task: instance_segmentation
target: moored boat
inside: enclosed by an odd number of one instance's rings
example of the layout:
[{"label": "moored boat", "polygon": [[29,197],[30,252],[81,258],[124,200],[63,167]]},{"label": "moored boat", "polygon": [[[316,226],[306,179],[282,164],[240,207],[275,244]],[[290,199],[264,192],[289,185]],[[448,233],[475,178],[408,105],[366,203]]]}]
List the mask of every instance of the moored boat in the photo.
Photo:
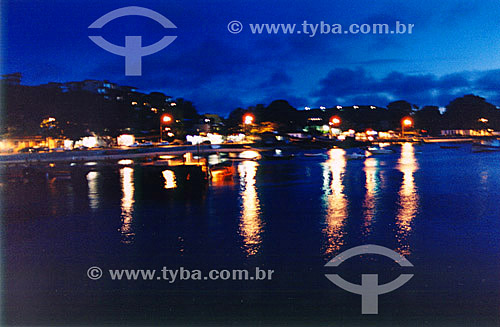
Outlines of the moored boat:
[{"label": "moored boat", "polygon": [[493,139],[484,139],[477,141],[472,144],[472,151],[475,152],[487,152],[500,151],[500,140],[495,138]]},{"label": "moored boat", "polygon": [[347,160],[358,160],[363,159],[367,157],[365,154],[359,153],[353,153],[351,154],[347,154],[346,156]]},{"label": "moored boat", "polygon": [[368,151],[373,155],[389,154],[394,153],[394,151],[390,149],[388,149],[377,147],[368,147],[367,151]]}]

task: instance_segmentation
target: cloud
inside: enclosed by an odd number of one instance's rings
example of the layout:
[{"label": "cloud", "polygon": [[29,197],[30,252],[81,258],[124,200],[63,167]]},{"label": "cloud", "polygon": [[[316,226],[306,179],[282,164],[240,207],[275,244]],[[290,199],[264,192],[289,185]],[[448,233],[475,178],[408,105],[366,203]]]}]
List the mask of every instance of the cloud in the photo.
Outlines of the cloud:
[{"label": "cloud", "polygon": [[319,86],[311,95],[316,98],[316,105],[355,104],[371,104],[385,106],[391,101],[403,99],[420,106],[429,104],[443,106],[447,105],[450,101],[465,94],[474,93],[485,97],[492,102],[500,104],[500,70],[494,70],[479,72],[464,72],[438,76],[434,74],[408,74],[400,72],[392,72],[378,78],[375,77],[363,68],[350,69],[346,68],[338,68],[330,71],[324,78],[319,81]]},{"label": "cloud", "polygon": [[259,85],[262,88],[271,89],[275,89],[275,88],[284,86],[289,85],[292,83],[292,79],[289,74],[283,71],[275,71],[270,75],[268,79],[267,79]]}]

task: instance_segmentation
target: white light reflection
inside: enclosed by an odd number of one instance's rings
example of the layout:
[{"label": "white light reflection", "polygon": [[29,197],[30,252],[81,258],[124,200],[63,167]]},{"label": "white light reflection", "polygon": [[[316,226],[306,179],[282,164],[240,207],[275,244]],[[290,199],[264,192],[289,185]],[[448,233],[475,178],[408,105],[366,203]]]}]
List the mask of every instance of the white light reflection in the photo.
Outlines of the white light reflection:
[{"label": "white light reflection", "polygon": [[346,162],[345,155],[345,151],[341,149],[332,149],[328,152],[329,158],[323,165],[323,199],[326,213],[325,222],[325,226],[323,232],[326,238],[326,243],[324,247],[324,255],[329,256],[339,250],[343,244],[343,239],[345,232],[343,228],[348,214],[347,206],[348,201],[344,192],[343,177],[344,177]]},{"label": "white light reflection", "polygon": [[165,170],[161,172],[165,180],[164,188],[167,189],[172,189],[177,187],[175,175],[173,171],[171,170]]},{"label": "white light reflection", "polygon": [[86,176],[88,184],[88,191],[89,205],[92,210],[98,209],[99,205],[98,181],[99,176],[99,172],[94,171],[90,171]]},{"label": "white light reflection", "polygon": [[260,208],[260,204],[255,184],[256,182],[256,175],[258,163],[253,161],[244,161],[239,164],[238,169],[240,181],[241,211],[241,218],[239,226],[239,233],[243,238],[243,244],[247,256],[251,256],[257,254],[260,248],[262,240],[261,233],[262,235],[263,224],[260,217],[261,213]]},{"label": "white light reflection", "polygon": [[131,167],[120,168],[120,176],[122,196],[121,203],[121,226],[120,230],[122,237],[122,243],[129,244],[133,242],[135,235],[133,231],[132,225],[134,206],[134,193],[135,189],[134,185],[133,176],[134,171]]},{"label": "white light reflection", "polygon": [[403,174],[403,179],[399,194],[399,208],[396,220],[397,230],[396,235],[398,246],[397,251],[403,255],[408,255],[411,253],[408,238],[412,230],[412,223],[418,211],[419,198],[414,179],[414,174],[418,169],[418,164],[416,160],[413,144],[409,143],[404,143],[402,146],[401,156],[398,162],[398,168]]}]

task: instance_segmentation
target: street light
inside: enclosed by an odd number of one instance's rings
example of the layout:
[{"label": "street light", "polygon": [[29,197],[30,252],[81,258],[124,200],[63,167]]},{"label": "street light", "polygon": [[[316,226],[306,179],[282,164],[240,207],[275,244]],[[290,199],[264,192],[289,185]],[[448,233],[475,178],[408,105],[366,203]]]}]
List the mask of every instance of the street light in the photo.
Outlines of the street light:
[{"label": "street light", "polygon": [[413,121],[412,118],[408,117],[404,117],[402,121],[402,135],[404,138],[405,128],[405,127],[409,128],[413,125]]},{"label": "street light", "polygon": [[335,127],[339,126],[341,122],[341,119],[339,117],[335,116],[334,116],[332,117],[331,117],[330,121],[330,125],[334,126]]},{"label": "street light", "polygon": [[245,114],[243,117],[244,131],[246,135],[248,132],[249,126],[253,124],[255,118],[254,115],[249,113],[250,114]]},{"label": "street light", "polygon": [[172,117],[170,115],[166,114],[164,114],[163,116],[162,114],[161,120],[163,124],[167,124],[171,122],[172,121]]},{"label": "street light", "polygon": [[163,140],[163,135],[164,125],[170,124],[173,120],[172,116],[168,114],[163,114],[160,118],[160,142],[164,141]]},{"label": "street light", "polygon": [[252,124],[254,120],[254,116],[251,114],[247,114],[243,116],[243,123],[246,125],[250,125]]},{"label": "street light", "polygon": [[[329,124],[333,127],[337,127],[341,124],[341,120],[338,116],[334,116],[330,118]],[[329,130],[329,137],[332,138],[333,132],[331,127]]]}]

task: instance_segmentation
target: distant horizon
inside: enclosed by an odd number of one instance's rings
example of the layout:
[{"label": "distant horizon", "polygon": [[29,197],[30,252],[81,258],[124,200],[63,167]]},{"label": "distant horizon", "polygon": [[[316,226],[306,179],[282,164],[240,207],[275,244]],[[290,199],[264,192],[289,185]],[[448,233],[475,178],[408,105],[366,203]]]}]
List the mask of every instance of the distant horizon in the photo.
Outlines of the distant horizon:
[{"label": "distant horizon", "polygon": [[287,99],[285,98],[277,98],[270,100],[267,102],[258,102],[245,106],[235,107],[226,112],[220,112],[204,111],[191,99],[169,93],[159,89],[151,90],[143,90],[133,85],[122,85],[110,79],[101,79],[85,78],[80,80],[60,81],[49,81],[38,84],[27,84],[23,83],[24,76],[22,72],[3,73],[3,75],[10,75],[20,73],[22,77],[20,85],[34,87],[40,86],[51,83],[61,83],[61,84],[73,82],[80,82],[88,80],[105,81],[122,86],[130,87],[134,89],[139,93],[148,94],[155,92],[159,92],[176,99],[182,98],[184,100],[192,102],[194,106],[198,111],[200,115],[211,114],[216,114],[226,119],[232,111],[238,108],[246,109],[252,107],[258,106],[259,105],[268,106],[275,101],[287,101],[291,106],[300,111],[315,110],[319,110],[323,107],[330,109],[339,106],[343,107],[364,106],[374,106],[387,109],[387,106],[392,102],[401,101],[405,101],[413,105],[417,105],[419,110],[425,107],[438,107],[440,112],[442,115],[446,110],[446,106],[455,99],[470,95],[478,96],[485,99],[485,101],[494,105],[499,109],[499,105],[490,101],[485,97],[480,94],[471,93],[457,94],[456,97],[451,99],[447,104],[442,106],[435,104],[430,104],[420,105],[411,102],[406,99],[396,99],[387,103],[382,105],[373,103],[355,103],[339,105],[341,104],[326,104],[322,106],[315,106],[311,107],[305,106],[296,106]]}]

